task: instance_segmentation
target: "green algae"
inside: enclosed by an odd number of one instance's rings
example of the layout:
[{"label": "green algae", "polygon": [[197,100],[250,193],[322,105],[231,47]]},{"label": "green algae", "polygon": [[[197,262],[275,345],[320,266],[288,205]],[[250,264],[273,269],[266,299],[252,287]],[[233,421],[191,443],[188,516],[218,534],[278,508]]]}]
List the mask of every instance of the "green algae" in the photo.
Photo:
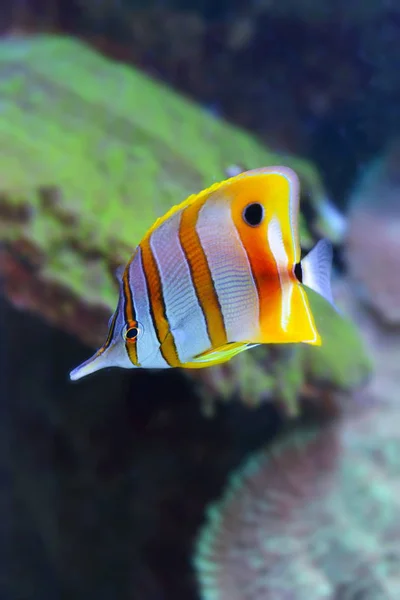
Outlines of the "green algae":
[{"label": "green algae", "polygon": [[[282,157],[270,152],[243,131],[213,118],[202,109],[161,84],[126,66],[111,62],[82,44],[71,39],[44,36],[33,39],[6,39],[0,44],[0,88],[3,115],[0,121],[1,159],[1,189],[13,203],[29,201],[33,214],[28,233],[48,258],[47,274],[65,284],[68,274],[71,290],[91,302],[85,280],[71,263],[61,277],[53,239],[63,240],[65,228],[50,217],[31,192],[43,186],[55,186],[59,191],[62,205],[77,221],[73,236],[88,242],[107,258],[118,248],[126,260],[150,224],[174,203],[224,177],[224,171],[230,164],[244,160],[252,167],[282,162]],[[306,181],[315,203],[324,195],[316,170],[308,162],[288,157],[286,163],[292,165]],[[98,299],[112,308],[115,299],[112,277],[107,274],[109,289],[99,289]]]},{"label": "green algae", "polygon": [[[273,399],[279,402],[287,416],[293,418],[299,416],[301,407],[299,400],[303,394],[307,395],[312,389],[312,396],[316,394],[323,398],[323,390],[332,390],[348,393],[367,382],[374,368],[374,362],[366,348],[358,328],[346,315],[338,312],[316,293],[307,289],[310,303],[322,341],[321,346],[312,346],[307,344],[262,346],[252,349],[235,358],[231,363],[213,368],[212,381],[222,400],[229,399],[235,392],[248,407],[257,407],[261,402]],[[213,414],[215,398],[210,398],[208,387],[202,390],[207,414]],[[207,378],[209,385],[211,376]]]},{"label": "green algae", "polygon": [[[106,318],[95,327],[84,320],[66,322],[64,316],[74,306],[104,307],[110,313],[115,307],[117,293],[113,273],[116,266],[126,262],[147,229],[157,217],[192,193],[224,178],[226,169],[233,164],[245,164],[250,168],[274,164],[287,164],[297,171],[311,202],[318,212],[326,197],[319,175],[312,164],[297,157],[282,156],[271,151],[245,132],[208,114],[205,110],[160,83],[129,67],[109,60],[76,40],[51,36],[4,39],[0,43],[0,90],[2,111],[0,121],[0,214],[7,214],[0,222],[0,239],[18,254],[17,242],[28,242],[42,260],[37,273],[45,291],[47,284],[54,284],[64,291],[66,300],[58,306],[49,306],[47,298],[29,307],[45,317],[51,312],[53,323],[74,333],[93,346],[100,344],[106,328]],[[303,350],[289,363],[282,361],[274,371],[268,366],[269,354],[264,348],[237,358],[229,378],[224,370],[215,371],[216,388],[224,398],[235,392],[248,399],[249,404],[257,404],[259,397],[268,396],[278,387],[292,414],[296,412],[296,399],[304,379]],[[311,370],[325,373],[330,380],[344,382],[347,376],[339,362],[340,352],[330,352],[329,348],[313,358]],[[301,215],[300,226],[303,246],[308,247],[312,238]],[[338,346],[357,335],[349,328],[342,339],[336,337]],[[9,215],[18,207],[27,213],[22,220]]]},{"label": "green algae", "polygon": [[355,324],[345,315],[338,312],[316,293],[308,289],[307,291],[311,306],[322,341],[321,346],[313,346],[306,344],[292,346],[289,351],[282,355],[282,360],[275,365],[275,396],[281,399],[289,416],[298,416],[300,408],[298,399],[305,384],[313,384],[315,388],[327,386],[342,391],[350,391],[366,382],[371,374],[374,366],[372,358],[367,352],[361,335]]},{"label": "green algae", "polygon": [[337,312],[319,296],[310,290],[308,294],[310,302],[323,343],[318,347],[303,345],[301,349],[303,356],[303,368],[311,380],[325,383],[334,382],[337,387],[344,389],[350,389],[366,381],[373,368],[373,362],[366,349],[356,325],[345,315]]}]

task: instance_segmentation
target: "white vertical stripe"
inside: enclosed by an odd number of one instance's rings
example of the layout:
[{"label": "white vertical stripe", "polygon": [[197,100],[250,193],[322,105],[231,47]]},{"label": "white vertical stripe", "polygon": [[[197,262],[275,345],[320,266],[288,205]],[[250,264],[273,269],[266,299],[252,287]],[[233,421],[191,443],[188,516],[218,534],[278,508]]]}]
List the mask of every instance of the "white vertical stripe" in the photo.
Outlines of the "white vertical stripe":
[{"label": "white vertical stripe", "polygon": [[142,367],[155,368],[166,368],[170,366],[165,360],[162,355],[159,348],[159,343],[153,323],[150,310],[150,306],[142,260],[140,246],[130,266],[130,282],[133,302],[136,314],[136,318],[143,328],[143,334],[138,338],[137,347],[138,361]]},{"label": "white vertical stripe", "polygon": [[275,217],[269,221],[267,234],[268,238],[268,242],[276,264],[278,272],[282,297],[281,318],[281,326],[284,331],[286,331],[288,326],[291,310],[291,305],[293,290],[293,283],[289,275],[288,265],[289,263],[288,256],[284,245],[282,233],[278,219]]},{"label": "white vertical stripe", "polygon": [[259,338],[259,303],[258,294],[247,255],[233,221],[231,213],[231,203],[227,200],[210,198],[200,210],[196,229],[206,256],[222,311],[226,329],[228,341],[245,341]]},{"label": "white vertical stripe", "polygon": [[195,356],[211,348],[211,343],[208,335],[206,321],[195,291],[188,264],[179,239],[179,231],[181,212],[172,216],[151,234],[150,245],[160,274],[167,319],[174,338],[179,358],[182,363],[187,362]]},{"label": "white vertical stripe", "polygon": [[289,219],[292,239],[291,243],[293,250],[293,261],[295,265],[300,261],[300,257],[298,254],[298,239],[299,235],[298,231],[299,211],[299,181],[297,175],[290,169],[286,168],[282,168],[277,172],[286,178],[289,184]]}]

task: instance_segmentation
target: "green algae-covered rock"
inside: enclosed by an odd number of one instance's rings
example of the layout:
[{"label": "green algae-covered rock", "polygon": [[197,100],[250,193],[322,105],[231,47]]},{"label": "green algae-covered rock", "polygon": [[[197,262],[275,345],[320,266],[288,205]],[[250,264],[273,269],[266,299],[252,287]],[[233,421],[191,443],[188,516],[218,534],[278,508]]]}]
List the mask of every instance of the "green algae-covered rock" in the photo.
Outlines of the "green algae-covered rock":
[{"label": "green algae-covered rock", "polygon": [[[249,168],[272,164],[287,164],[296,170],[320,220],[324,218],[326,203],[325,194],[317,173],[311,164],[300,159],[274,154],[244,132],[218,119],[161,84],[126,66],[108,60],[76,40],[51,36],[31,38],[4,38],[0,43],[0,149],[0,240],[2,244],[0,267],[5,293],[19,307],[33,311],[94,347],[103,341],[109,316],[116,304],[115,267],[126,262],[148,227],[171,206],[225,176],[226,169],[233,164],[244,164]],[[301,368],[293,378],[286,372],[282,380],[266,371],[269,355],[265,348],[254,354],[237,358],[233,376],[228,380],[224,370],[213,371],[219,383],[210,387],[226,396],[234,388],[251,396],[253,402],[277,387],[272,384],[300,380]],[[310,237],[302,220],[302,243],[309,246]],[[299,388],[291,387],[292,402]]]},{"label": "green algae-covered rock", "polygon": [[311,305],[322,340],[321,346],[311,346],[306,344],[261,346],[244,353],[228,363],[200,372],[196,377],[203,385],[201,389],[206,402],[205,406],[212,413],[215,405],[213,391],[217,390],[223,398],[230,398],[234,393],[250,407],[269,400],[279,401],[287,415],[295,416],[299,414],[299,396],[306,396],[312,399],[324,399],[326,394],[330,398],[330,392],[339,390],[348,394],[357,387],[367,382],[372,372],[374,361],[364,346],[364,342],[357,327],[346,315],[337,312],[317,294],[309,290],[308,293]]},{"label": "green algae-covered rock", "polygon": [[[50,282],[61,286],[69,303],[81,302],[113,308],[116,299],[112,273],[115,264],[126,261],[148,227],[172,205],[224,176],[225,169],[231,164],[243,161],[252,167],[281,162],[282,158],[268,151],[242,131],[213,118],[200,108],[167,88],[130,68],[107,60],[84,45],[71,39],[47,36],[32,39],[4,38],[0,45],[0,93],[1,97],[0,142],[2,152],[0,164],[0,207],[2,218],[0,239],[6,241],[27,260],[31,259],[44,286]],[[318,175],[309,163],[293,159],[285,161],[303,175],[315,201],[324,196]],[[74,331],[94,346],[102,339],[105,326],[87,332],[81,323]],[[39,312],[48,312],[62,327],[64,323],[56,306],[48,310],[39,306]]]}]

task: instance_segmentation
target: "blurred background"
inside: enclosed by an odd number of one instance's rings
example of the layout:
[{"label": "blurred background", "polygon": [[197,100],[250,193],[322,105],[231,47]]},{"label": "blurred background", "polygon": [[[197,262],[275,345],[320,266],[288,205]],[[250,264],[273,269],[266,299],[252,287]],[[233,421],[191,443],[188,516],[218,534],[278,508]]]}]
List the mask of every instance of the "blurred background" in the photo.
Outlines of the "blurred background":
[{"label": "blurred background", "polygon": [[[400,411],[400,8],[392,0],[247,0],[2,0],[0,12],[0,600],[104,599],[141,600],[382,600],[400,598]],[[102,344],[117,298],[116,267],[125,263],[149,226],[172,205],[236,171],[282,163],[295,169],[301,179],[301,240],[304,253],[323,235],[333,240],[335,252],[333,290],[341,317],[320,303],[313,308],[325,342],[321,348],[269,346],[246,352],[225,365],[195,372],[105,371],[72,384],[68,373]]]}]

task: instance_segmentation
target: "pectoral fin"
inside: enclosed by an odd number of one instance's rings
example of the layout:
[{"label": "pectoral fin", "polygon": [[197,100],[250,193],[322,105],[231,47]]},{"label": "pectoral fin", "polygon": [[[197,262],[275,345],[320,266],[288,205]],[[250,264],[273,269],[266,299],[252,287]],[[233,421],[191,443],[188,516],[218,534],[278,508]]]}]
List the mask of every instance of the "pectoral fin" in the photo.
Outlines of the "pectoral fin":
[{"label": "pectoral fin", "polygon": [[238,342],[233,343],[229,343],[215,349],[209,350],[195,357],[189,362],[184,365],[187,368],[200,368],[207,367],[223,363],[228,361],[238,354],[250,348],[257,346],[259,344],[253,344]]}]

